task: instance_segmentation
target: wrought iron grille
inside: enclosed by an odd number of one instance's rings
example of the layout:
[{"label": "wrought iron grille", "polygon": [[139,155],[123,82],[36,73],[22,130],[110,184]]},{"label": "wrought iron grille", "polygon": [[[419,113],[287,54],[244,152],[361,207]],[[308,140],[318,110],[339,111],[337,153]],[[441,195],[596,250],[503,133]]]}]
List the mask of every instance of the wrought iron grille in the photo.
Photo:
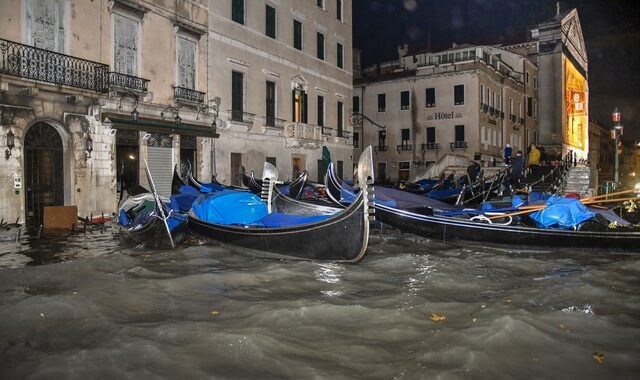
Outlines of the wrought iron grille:
[{"label": "wrought iron grille", "polygon": [[204,103],[205,93],[184,87],[174,86],[174,99],[179,100],[188,101],[198,103]]},{"label": "wrought iron grille", "polygon": [[264,125],[268,126],[269,127],[280,129],[284,129],[284,127],[286,120],[277,118],[272,116],[264,116]]},{"label": "wrought iron grille", "polygon": [[149,80],[129,75],[116,72],[108,72],[109,80],[109,89],[122,88],[139,92],[147,92]]},{"label": "wrought iron grille", "polygon": [[171,148],[172,148],[172,137],[168,135],[160,133],[151,133],[147,143],[148,146],[156,147]]},{"label": "wrought iron grille", "polygon": [[103,64],[51,51],[0,39],[0,73],[45,82],[103,92],[108,92],[107,80],[108,65]]},{"label": "wrought iron grille", "polygon": [[429,142],[425,144],[422,144],[422,151],[430,150],[434,150],[438,149],[438,144],[434,142]]},{"label": "wrought iron grille", "polygon": [[255,114],[247,113],[240,110],[228,110],[228,112],[230,116],[230,120],[233,121],[240,122],[248,124],[253,124],[254,120]]},{"label": "wrought iron grille", "polygon": [[452,150],[455,149],[465,149],[469,146],[467,146],[467,142],[463,141],[457,141],[450,143],[450,147]]},{"label": "wrought iron grille", "polygon": [[139,135],[138,131],[132,130],[125,130],[121,129],[117,131],[116,138],[116,144],[119,146],[128,146],[137,147],[139,144]]},{"label": "wrought iron grille", "polygon": [[403,151],[409,151],[413,150],[413,146],[409,144],[403,144],[401,145],[397,145],[397,150],[398,152]]},{"label": "wrought iron grille", "polygon": [[180,148],[183,149],[190,149],[194,150],[197,149],[197,140],[195,136],[184,135],[180,135]]}]

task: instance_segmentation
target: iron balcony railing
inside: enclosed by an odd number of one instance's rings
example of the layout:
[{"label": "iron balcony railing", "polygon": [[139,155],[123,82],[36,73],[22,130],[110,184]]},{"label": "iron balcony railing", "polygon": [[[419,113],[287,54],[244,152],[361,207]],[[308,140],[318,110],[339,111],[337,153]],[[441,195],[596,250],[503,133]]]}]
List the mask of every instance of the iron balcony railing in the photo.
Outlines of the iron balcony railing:
[{"label": "iron balcony railing", "polygon": [[148,86],[149,80],[142,78],[126,74],[115,72],[108,72],[108,82],[110,90],[115,90],[119,89],[130,90],[136,92],[146,93],[148,90]]},{"label": "iron balcony railing", "polygon": [[465,149],[468,147],[467,142],[463,141],[454,141],[456,142],[451,142],[450,145],[451,150],[458,149]]},{"label": "iron balcony railing", "polygon": [[413,150],[413,146],[409,144],[403,144],[401,145],[397,145],[397,150],[398,152],[405,151],[411,151]]},{"label": "iron balcony railing", "polygon": [[58,85],[62,85],[102,92],[108,92],[107,75],[109,69],[108,65],[71,56],[27,45],[21,44],[0,38],[0,73]]},{"label": "iron balcony railing", "polygon": [[247,124],[253,124],[254,122],[255,114],[249,113],[239,110],[228,110],[228,113],[231,121],[239,122]]},{"label": "iron balcony railing", "polygon": [[284,129],[286,121],[287,120],[277,118],[273,116],[263,116],[264,124],[264,125],[272,128],[283,129]]},{"label": "iron balcony railing", "polygon": [[186,101],[196,103],[204,103],[204,100],[206,93],[202,92],[192,89],[184,87],[177,86],[173,86],[174,94],[174,99],[180,101]]},{"label": "iron balcony railing", "polygon": [[378,145],[377,148],[378,151],[388,151],[388,146],[386,145]]},{"label": "iron balcony railing", "polygon": [[517,122],[516,121],[517,118],[515,114],[511,114],[510,116],[510,120],[513,122]]},{"label": "iron balcony railing", "polygon": [[437,150],[438,148],[438,144],[435,142],[429,142],[425,144],[422,144],[421,149],[422,151],[431,150]]}]

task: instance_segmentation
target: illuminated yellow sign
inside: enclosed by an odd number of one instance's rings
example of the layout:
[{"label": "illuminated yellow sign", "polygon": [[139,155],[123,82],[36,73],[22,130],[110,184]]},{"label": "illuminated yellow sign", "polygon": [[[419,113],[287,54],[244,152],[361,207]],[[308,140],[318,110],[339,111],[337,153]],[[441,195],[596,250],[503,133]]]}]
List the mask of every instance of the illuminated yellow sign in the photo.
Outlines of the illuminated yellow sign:
[{"label": "illuminated yellow sign", "polygon": [[587,116],[587,84],[584,77],[566,57],[564,58],[565,78],[565,125],[563,133],[563,137],[564,143],[569,145],[574,148],[582,150],[587,148],[588,125]]}]

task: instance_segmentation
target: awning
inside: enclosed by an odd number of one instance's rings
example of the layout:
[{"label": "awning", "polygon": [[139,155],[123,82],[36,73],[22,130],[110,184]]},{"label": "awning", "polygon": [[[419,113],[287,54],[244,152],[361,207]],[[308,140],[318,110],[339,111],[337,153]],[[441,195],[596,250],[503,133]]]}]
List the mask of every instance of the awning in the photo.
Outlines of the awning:
[{"label": "awning", "polygon": [[168,134],[172,134],[196,136],[215,138],[219,137],[219,133],[214,133],[214,129],[210,125],[202,124],[196,124],[187,122],[183,122],[179,125],[172,121],[166,120],[146,118],[139,117],[137,120],[133,120],[130,116],[121,114],[107,113],[102,113],[102,121],[111,124],[112,128],[119,129],[136,130],[146,132],[152,132]]}]

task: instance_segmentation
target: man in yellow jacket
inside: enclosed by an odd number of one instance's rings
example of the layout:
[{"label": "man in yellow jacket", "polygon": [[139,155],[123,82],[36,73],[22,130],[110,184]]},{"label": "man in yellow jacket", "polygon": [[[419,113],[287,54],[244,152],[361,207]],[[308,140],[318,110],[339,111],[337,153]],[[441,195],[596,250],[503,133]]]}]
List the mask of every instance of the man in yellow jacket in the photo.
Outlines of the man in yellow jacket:
[{"label": "man in yellow jacket", "polygon": [[528,159],[528,165],[531,171],[532,176],[536,177],[535,176],[539,175],[539,171],[540,159],[541,153],[540,152],[535,145],[536,144],[531,144]]}]

